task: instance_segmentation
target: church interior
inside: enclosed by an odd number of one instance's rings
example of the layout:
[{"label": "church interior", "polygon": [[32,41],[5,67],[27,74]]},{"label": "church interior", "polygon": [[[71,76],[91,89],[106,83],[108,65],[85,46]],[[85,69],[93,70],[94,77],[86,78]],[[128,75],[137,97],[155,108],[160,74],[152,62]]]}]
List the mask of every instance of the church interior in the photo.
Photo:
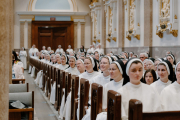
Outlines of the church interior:
[{"label": "church interior", "polygon": [[0,116],[0,120],[151,120],[180,120],[180,38],[179,40],[180,28],[179,20],[180,14],[180,0],[1,0],[0,5],[0,52]]}]

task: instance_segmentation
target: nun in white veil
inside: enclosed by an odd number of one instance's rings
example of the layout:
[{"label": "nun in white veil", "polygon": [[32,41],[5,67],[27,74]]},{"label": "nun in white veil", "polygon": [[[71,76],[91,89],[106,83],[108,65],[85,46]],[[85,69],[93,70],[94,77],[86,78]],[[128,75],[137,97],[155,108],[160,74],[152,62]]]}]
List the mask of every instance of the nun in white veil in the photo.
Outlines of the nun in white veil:
[{"label": "nun in white veil", "polygon": [[177,81],[176,81],[162,90],[160,98],[161,98],[162,109],[165,111],[180,111],[180,61],[176,64],[175,69],[175,70]]},{"label": "nun in white veil", "polygon": [[23,64],[24,69],[27,69],[27,51],[26,53],[25,48],[22,47],[21,51],[20,52],[20,58]]}]

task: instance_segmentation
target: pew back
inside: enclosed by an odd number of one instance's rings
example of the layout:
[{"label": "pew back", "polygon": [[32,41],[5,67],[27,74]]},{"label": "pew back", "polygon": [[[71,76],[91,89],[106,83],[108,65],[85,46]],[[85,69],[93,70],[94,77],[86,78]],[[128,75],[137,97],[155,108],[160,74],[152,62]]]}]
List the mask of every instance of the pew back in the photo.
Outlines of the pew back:
[{"label": "pew back", "polygon": [[179,120],[180,118],[180,111],[172,111],[156,112],[145,112],[145,114],[142,110],[142,102],[138,100],[134,99],[133,99],[129,101],[129,120]]},{"label": "pew back", "polygon": [[89,81],[87,79],[81,78],[80,81],[80,104],[79,115],[79,119],[81,120],[86,113],[85,108],[87,105],[88,107],[89,93]]},{"label": "pew back", "polygon": [[69,72],[65,72],[65,102],[67,98],[67,95],[69,94],[71,85],[71,74]]},{"label": "pew back", "polygon": [[76,120],[77,119],[76,114],[77,116],[77,108],[78,100],[77,102],[78,96],[79,82],[79,76],[73,75],[72,74],[71,81],[71,86],[72,84],[71,89],[71,119]]},{"label": "pew back", "polygon": [[107,111],[107,120],[121,120],[121,95],[119,93],[112,90],[109,90],[107,94],[108,94],[107,104],[108,102]]},{"label": "pew back", "polygon": [[91,86],[91,120],[95,120],[97,115],[102,112],[102,98],[103,86],[99,84],[95,83],[94,82]]},{"label": "pew back", "polygon": [[29,84],[27,83],[25,84],[9,84],[9,93],[13,93],[22,92],[28,92],[29,90]]}]

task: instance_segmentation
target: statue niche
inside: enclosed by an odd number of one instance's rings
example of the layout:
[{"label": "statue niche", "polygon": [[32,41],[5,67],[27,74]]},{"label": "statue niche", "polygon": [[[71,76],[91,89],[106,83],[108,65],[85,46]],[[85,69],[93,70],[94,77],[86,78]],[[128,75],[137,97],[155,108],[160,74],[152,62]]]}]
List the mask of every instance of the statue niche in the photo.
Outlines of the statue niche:
[{"label": "statue niche", "polygon": [[163,19],[164,20],[165,18],[168,22],[170,19],[170,0],[162,0],[162,4],[161,15],[161,19]]}]

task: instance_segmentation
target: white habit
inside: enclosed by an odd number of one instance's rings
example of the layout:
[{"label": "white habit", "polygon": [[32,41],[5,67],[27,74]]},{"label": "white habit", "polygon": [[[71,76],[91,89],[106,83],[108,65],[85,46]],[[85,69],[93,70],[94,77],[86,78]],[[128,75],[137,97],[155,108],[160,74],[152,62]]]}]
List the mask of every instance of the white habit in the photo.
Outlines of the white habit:
[{"label": "white habit", "polygon": [[180,84],[175,81],[175,82],[163,89],[160,96],[161,100],[162,108],[164,111],[180,111]]},{"label": "white habit", "polygon": [[23,64],[24,69],[27,69],[27,52],[25,51],[20,51],[20,58]]},{"label": "white habit", "polygon": [[158,91],[158,92],[160,96],[162,90],[166,87],[172,83],[169,79],[167,83],[162,82],[159,78],[158,80],[150,85],[151,86],[156,90]]}]

